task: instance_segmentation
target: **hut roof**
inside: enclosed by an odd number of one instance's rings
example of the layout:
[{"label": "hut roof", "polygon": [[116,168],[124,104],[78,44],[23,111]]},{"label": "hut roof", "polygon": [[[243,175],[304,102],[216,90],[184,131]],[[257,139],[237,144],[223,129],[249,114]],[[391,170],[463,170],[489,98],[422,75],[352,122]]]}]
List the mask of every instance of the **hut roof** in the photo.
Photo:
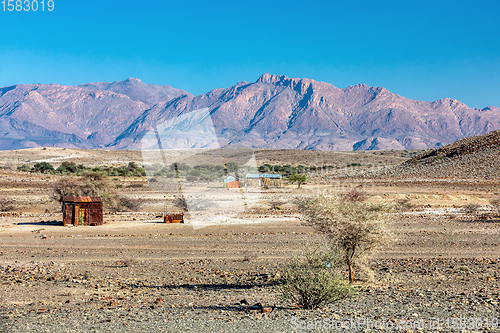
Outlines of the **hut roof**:
[{"label": "hut roof", "polygon": [[228,176],[225,180],[224,178],[224,182],[229,182],[236,181],[236,178],[233,176]]},{"label": "hut roof", "polygon": [[62,202],[80,203],[91,202],[102,202],[102,201],[101,197],[83,197],[67,196],[63,196],[62,198]]},{"label": "hut roof", "polygon": [[266,173],[262,174],[254,174],[248,173],[247,175],[246,173],[246,178],[249,179],[269,178],[276,179],[281,179],[281,174],[270,174]]}]

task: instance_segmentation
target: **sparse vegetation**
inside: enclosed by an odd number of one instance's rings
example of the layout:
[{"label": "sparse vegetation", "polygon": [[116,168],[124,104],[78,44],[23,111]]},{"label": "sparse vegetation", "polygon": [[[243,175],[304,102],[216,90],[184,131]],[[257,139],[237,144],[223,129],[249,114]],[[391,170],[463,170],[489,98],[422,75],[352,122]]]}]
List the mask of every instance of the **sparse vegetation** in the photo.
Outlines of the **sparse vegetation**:
[{"label": "sparse vegetation", "polygon": [[368,193],[362,189],[354,188],[341,195],[340,199],[344,202],[361,202],[366,201],[368,197]]},{"label": "sparse vegetation", "polygon": [[129,199],[125,197],[116,194],[111,183],[107,179],[107,178],[103,173],[95,172],[89,172],[80,177],[69,176],[63,177],[54,183],[53,188],[53,193],[52,198],[57,201],[60,201],[63,196],[97,196],[102,198],[104,208],[111,211],[130,210],[137,210],[141,204],[140,200]]},{"label": "sparse vegetation", "polygon": [[13,200],[7,199],[0,199],[0,211],[3,212],[7,212],[11,211],[15,209],[15,203]]},{"label": "sparse vegetation", "polygon": [[17,167],[18,172],[19,171],[26,172],[30,172],[31,170],[31,168],[26,164],[22,164],[22,165]]},{"label": "sparse vegetation", "polygon": [[325,304],[332,303],[348,297],[353,294],[353,290],[342,277],[342,265],[344,254],[338,248],[332,247],[317,247],[313,249],[307,247],[301,254],[293,256],[282,268],[282,275],[279,286],[279,290],[283,298],[296,304],[305,309],[315,309]]},{"label": "sparse vegetation", "polygon": [[284,204],[286,204],[286,201],[277,199],[278,200],[273,200],[269,201],[269,204],[271,208],[271,210],[277,210],[281,209]]},{"label": "sparse vegetation", "polygon": [[185,212],[188,211],[187,201],[186,201],[185,197],[181,195],[181,196],[175,198],[173,204],[179,209]]},{"label": "sparse vegetation", "polygon": [[82,176],[87,173],[92,172],[102,173],[107,176],[138,177],[142,177],[146,175],[144,168],[139,166],[134,162],[129,162],[127,166],[123,165],[118,167],[110,166],[112,167],[97,167],[91,168],[83,165],[65,161],[56,169],[48,162],[43,162],[37,163],[31,168],[26,164],[17,167],[18,171],[59,175],[63,175]]},{"label": "sparse vegetation", "polygon": [[471,214],[476,213],[480,210],[481,206],[479,204],[475,203],[472,203],[465,205],[462,207],[465,212]]},{"label": "sparse vegetation", "polygon": [[120,196],[119,199],[120,200],[119,202],[121,207],[126,209],[130,211],[139,211],[143,203],[144,202],[140,199],[136,199],[123,196]]},{"label": "sparse vegetation", "polygon": [[497,198],[492,200],[491,199],[490,203],[493,207],[494,210],[500,213],[500,198]]},{"label": "sparse vegetation", "polygon": [[410,202],[410,199],[406,198],[402,199],[400,199],[396,200],[396,208],[401,211],[407,211],[412,209],[416,206]]},{"label": "sparse vegetation", "polygon": [[311,198],[297,198],[296,203],[302,211],[306,223],[310,225],[319,232],[325,235],[330,241],[332,246],[337,246],[344,251],[344,261],[349,270],[349,281],[352,283],[354,279],[354,266],[362,260],[368,254],[389,240],[389,234],[386,228],[386,218],[383,214],[391,210],[392,207],[382,204],[359,202],[344,202],[325,197]]}]

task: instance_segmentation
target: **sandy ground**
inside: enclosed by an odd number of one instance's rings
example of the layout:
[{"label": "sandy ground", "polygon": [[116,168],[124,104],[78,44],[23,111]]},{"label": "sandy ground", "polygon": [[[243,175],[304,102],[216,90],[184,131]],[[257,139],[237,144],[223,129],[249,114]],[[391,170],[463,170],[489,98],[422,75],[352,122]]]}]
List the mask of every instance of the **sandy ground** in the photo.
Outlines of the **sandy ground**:
[{"label": "sandy ground", "polygon": [[[198,331],[288,332],[300,330],[307,321],[379,318],[397,323],[408,323],[420,319],[428,323],[434,318],[481,318],[491,320],[499,318],[500,284],[500,217],[489,212],[488,201],[499,194],[499,183],[494,181],[474,182],[465,180],[365,181],[351,180],[327,184],[307,184],[301,190],[294,186],[264,191],[256,207],[224,224],[216,225],[164,224],[158,216],[165,208],[164,193],[153,192],[142,179],[118,179],[122,194],[143,199],[145,203],[141,212],[105,214],[105,225],[95,227],[66,227],[59,225],[62,218],[59,205],[50,200],[50,186],[57,177],[0,170],[0,197],[16,199],[16,211],[0,213],[0,328],[7,332],[33,332]],[[268,202],[278,199],[287,202],[295,195],[330,192],[340,193],[360,184],[368,192],[372,201],[394,202],[399,199],[408,199],[414,208],[391,215],[389,228],[394,235],[394,241],[374,254],[368,264],[372,271],[358,272],[357,296],[316,311],[301,310],[279,297],[276,284],[282,264],[293,254],[318,238],[314,231],[300,222],[299,212],[286,202],[281,210],[272,209]],[[468,215],[460,208],[469,203],[482,204],[480,211]],[[494,327],[483,322],[480,327],[470,327],[470,331],[494,331]],[[451,326],[450,321],[439,329],[448,332],[465,331]],[[388,331],[363,327],[353,331]],[[406,327],[400,331],[423,331]],[[140,187],[127,185],[141,183]]]}]

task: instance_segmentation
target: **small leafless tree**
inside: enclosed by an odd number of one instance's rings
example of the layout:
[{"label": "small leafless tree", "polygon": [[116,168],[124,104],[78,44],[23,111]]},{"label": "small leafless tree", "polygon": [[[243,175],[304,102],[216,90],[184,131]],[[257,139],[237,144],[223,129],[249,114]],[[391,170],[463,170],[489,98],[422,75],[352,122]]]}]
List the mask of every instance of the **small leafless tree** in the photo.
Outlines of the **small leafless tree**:
[{"label": "small leafless tree", "polygon": [[392,208],[386,205],[380,204],[360,202],[343,202],[335,198],[317,197],[319,198],[300,198],[296,202],[303,214],[304,221],[319,232],[325,234],[333,246],[337,246],[344,251],[344,260],[349,270],[349,281],[352,283],[354,279],[354,266],[361,258],[387,242],[390,238],[386,225],[386,213]]}]

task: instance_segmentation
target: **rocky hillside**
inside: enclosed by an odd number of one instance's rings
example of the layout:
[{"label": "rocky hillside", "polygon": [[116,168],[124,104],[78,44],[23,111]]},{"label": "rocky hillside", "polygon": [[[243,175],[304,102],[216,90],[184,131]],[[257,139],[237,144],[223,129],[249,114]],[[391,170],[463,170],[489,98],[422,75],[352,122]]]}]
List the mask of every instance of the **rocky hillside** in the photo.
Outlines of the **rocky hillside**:
[{"label": "rocky hillside", "polygon": [[442,148],[425,152],[411,159],[399,166],[389,172],[391,176],[407,178],[444,178],[467,179],[482,179],[487,180],[500,179],[500,131],[494,131],[487,134],[463,139]]}]

